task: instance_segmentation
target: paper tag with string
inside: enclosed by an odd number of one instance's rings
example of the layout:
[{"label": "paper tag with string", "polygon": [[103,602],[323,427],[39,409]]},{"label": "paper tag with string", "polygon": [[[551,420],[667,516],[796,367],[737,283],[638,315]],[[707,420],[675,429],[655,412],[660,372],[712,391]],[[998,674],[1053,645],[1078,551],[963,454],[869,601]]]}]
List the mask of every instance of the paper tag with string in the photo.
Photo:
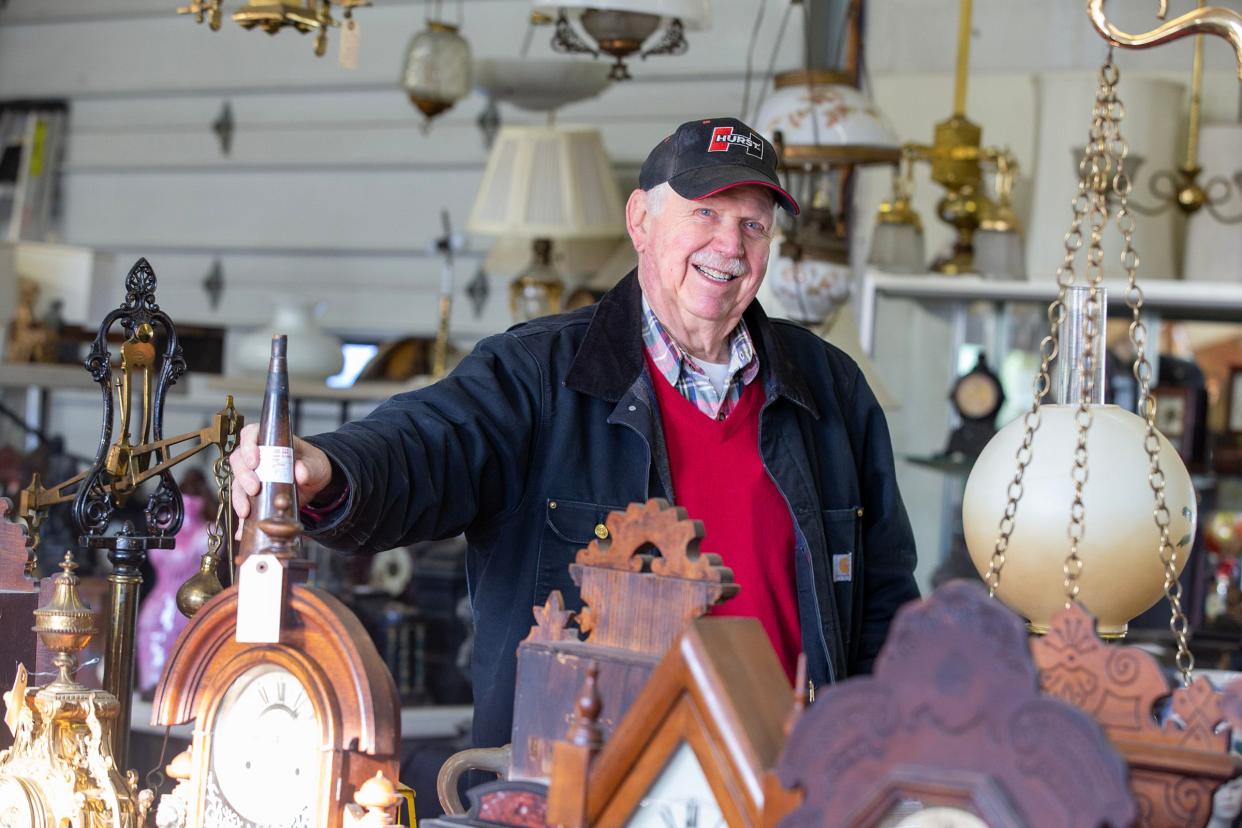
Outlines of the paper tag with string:
[{"label": "paper tag with string", "polygon": [[358,23],[348,11],[343,22],[338,59],[339,64],[343,69],[352,70],[357,68],[359,37],[359,30]]}]

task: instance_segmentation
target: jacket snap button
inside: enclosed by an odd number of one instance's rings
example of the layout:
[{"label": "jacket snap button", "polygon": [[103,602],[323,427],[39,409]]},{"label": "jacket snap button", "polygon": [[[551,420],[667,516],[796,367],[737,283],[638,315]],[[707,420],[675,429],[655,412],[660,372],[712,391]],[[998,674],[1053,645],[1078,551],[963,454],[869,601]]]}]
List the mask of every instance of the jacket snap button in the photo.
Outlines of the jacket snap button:
[{"label": "jacket snap button", "polygon": [[607,539],[609,535],[609,532],[607,528],[603,523],[600,523],[595,526],[594,532],[598,539]]},{"label": "jacket snap button", "polygon": [[555,501],[550,501],[549,506],[549,508],[553,510],[557,508],[557,502]]},{"label": "jacket snap button", "polygon": [[629,405],[628,407],[628,411],[632,412],[636,411],[636,406],[634,405]]}]

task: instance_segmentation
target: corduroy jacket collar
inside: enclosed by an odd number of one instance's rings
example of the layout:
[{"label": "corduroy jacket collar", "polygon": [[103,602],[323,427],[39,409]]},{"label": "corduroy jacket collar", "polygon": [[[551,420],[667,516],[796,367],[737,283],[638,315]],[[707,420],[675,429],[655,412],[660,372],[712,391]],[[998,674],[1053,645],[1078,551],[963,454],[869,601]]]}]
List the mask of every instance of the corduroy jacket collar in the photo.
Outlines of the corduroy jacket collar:
[{"label": "corduroy jacket collar", "polygon": [[[565,381],[566,388],[614,402],[618,401],[634,385],[644,367],[644,348],[641,332],[641,290],[636,270],[632,271],[599,301],[583,341],[576,354]],[[792,369],[770,321],[758,301],[754,300],[746,310],[743,317],[754,339],[765,384],[773,394],[787,397],[818,418],[818,409],[802,377]]]}]

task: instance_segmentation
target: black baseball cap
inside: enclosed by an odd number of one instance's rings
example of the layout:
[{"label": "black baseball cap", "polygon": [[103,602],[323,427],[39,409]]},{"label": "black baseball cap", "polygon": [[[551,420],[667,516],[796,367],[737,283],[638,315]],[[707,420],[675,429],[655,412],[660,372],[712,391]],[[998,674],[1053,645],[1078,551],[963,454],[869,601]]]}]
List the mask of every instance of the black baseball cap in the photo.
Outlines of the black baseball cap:
[{"label": "black baseball cap", "polygon": [[651,151],[641,168],[639,182],[640,189],[649,190],[667,181],[681,197],[691,200],[706,198],[735,186],[757,185],[772,189],[777,203],[790,214],[796,215],[801,211],[793,197],[781,186],[777,172],[777,154],[774,146],[761,135],[738,119],[726,117],[687,121]]}]

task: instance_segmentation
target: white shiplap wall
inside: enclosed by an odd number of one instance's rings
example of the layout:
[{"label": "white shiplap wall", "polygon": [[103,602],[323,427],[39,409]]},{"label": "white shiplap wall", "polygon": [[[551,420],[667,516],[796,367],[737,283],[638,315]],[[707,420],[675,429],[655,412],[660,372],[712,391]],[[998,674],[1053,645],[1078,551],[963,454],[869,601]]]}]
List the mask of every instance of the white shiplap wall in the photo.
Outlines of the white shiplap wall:
[{"label": "white shiplap wall", "polygon": [[[310,40],[285,31],[274,38],[244,31],[227,20],[217,33],[171,13],[176,3],[158,0],[12,0],[0,15],[0,98],[63,97],[71,101],[71,128],[65,170],[63,240],[115,251],[119,278],[137,255],[147,255],[159,274],[164,304],[180,320],[236,326],[257,325],[268,317],[273,292],[294,290],[326,302],[324,325],[344,333],[398,334],[433,330],[440,261],[426,253],[444,208],[463,226],[487,157],[475,120],[485,103],[475,94],[436,121],[428,132],[397,84],[406,45],[425,17],[423,3],[383,1],[358,13],[362,46],[357,70],[344,71],[335,62],[336,34],[327,58],[313,58]],[[633,80],[561,111],[559,121],[597,124],[624,180],[631,177],[649,148],[676,123],[699,114],[737,114],[754,8],[749,2],[718,3],[710,44],[704,33],[690,32],[690,54],[636,63]],[[477,57],[518,57],[530,4],[522,0],[472,0],[464,5],[464,33]],[[502,280],[496,278],[487,311],[477,320],[463,300],[455,307],[455,329],[467,339],[502,328],[509,321]],[[218,254],[227,280],[226,298],[217,312],[209,309],[199,283]],[[232,155],[223,157],[209,128],[227,99],[236,123]],[[784,2],[772,3],[755,52],[764,67],[771,54]],[[794,66],[800,59],[800,15],[793,14],[776,68]],[[457,275],[461,285],[472,275],[491,240],[474,239]],[[549,27],[536,30],[529,55],[552,58]],[[537,121],[539,116],[504,107],[501,118],[510,123]],[[101,311],[115,300],[104,293]]]},{"label": "white shiplap wall", "polygon": [[[245,327],[268,317],[273,291],[294,292],[326,301],[325,324],[341,333],[427,333],[433,328],[440,262],[425,253],[443,207],[462,226],[487,157],[474,121],[484,104],[477,95],[458,105],[426,132],[396,83],[406,43],[423,22],[423,3],[381,0],[357,13],[362,29],[358,70],[338,69],[333,56],[314,59],[309,40],[287,32],[271,38],[226,23],[218,33],[171,13],[178,0],[10,0],[0,15],[0,98],[64,97],[72,103],[61,234],[69,242],[101,247],[116,253],[116,287],[132,259],[145,254],[158,269],[163,304],[180,320]],[[760,1],[766,4],[754,56],[757,71],[765,71],[788,0],[717,0],[711,32],[691,32],[689,54],[634,63],[634,80],[562,111],[560,121],[598,124],[624,184],[654,142],[680,121],[701,115],[739,113],[748,44]],[[984,126],[985,141],[1012,146],[1024,170],[1018,189],[1020,214],[1030,193],[1037,112],[1032,78],[1045,72],[1093,74],[1105,48],[1086,20],[1082,0],[978,0],[974,7],[969,114]],[[868,62],[874,94],[903,139],[929,141],[932,123],[949,114],[958,0],[869,0]],[[464,32],[478,57],[517,57],[529,6],[526,0],[470,0],[464,3]],[[922,574],[935,566],[940,539],[941,479],[901,463],[898,474],[923,555]],[[1231,120],[1237,116],[1238,90],[1232,58],[1222,43],[1207,46],[1206,120]],[[941,447],[944,412],[914,411],[909,406],[889,412],[897,453],[926,453]],[[1186,42],[1147,52],[1122,52],[1117,59],[1125,77],[1146,73],[1187,80],[1191,46]],[[463,300],[455,304],[455,330],[466,339],[500,329],[509,321],[498,278],[487,312],[476,320]],[[889,359],[877,366],[891,390],[944,381],[946,365],[930,371],[922,359]],[[78,450],[92,454],[97,402],[85,395],[59,412],[60,423],[86,422]],[[929,251],[944,243],[949,233],[932,219],[938,192],[921,171],[916,205],[926,218]],[[1109,3],[1118,23],[1137,31],[1153,22],[1155,0]],[[220,311],[210,311],[199,283],[219,255],[229,285]],[[778,71],[801,62],[801,17],[795,9],[774,64]],[[222,158],[210,126],[227,99],[237,122],[232,155]],[[886,332],[888,354],[914,353],[931,333],[904,328]],[[868,216],[887,187],[887,172],[864,174],[858,210]],[[458,269],[459,284],[471,276],[491,240],[476,239]],[[537,30],[529,55],[551,58],[548,29]],[[169,429],[194,427],[198,408],[177,409]],[[327,408],[306,427],[329,426],[334,412]],[[531,115],[505,108],[507,122],[531,122]],[[104,308],[117,302],[116,292],[97,291]],[[1190,0],[1174,0],[1172,13],[1187,10]],[[1213,0],[1241,12],[1242,0]]]}]

